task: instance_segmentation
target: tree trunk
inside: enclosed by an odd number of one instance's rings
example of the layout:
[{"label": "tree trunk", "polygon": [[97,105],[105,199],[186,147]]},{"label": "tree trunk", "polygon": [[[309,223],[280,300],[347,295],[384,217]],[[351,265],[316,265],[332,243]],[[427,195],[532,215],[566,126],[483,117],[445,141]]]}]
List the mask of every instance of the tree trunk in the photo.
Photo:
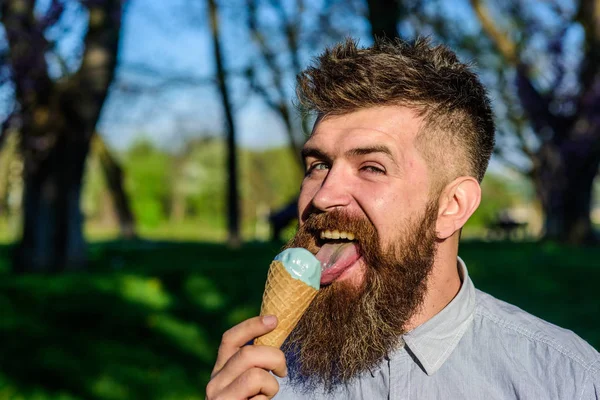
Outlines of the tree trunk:
[{"label": "tree trunk", "polygon": [[398,38],[399,34],[397,29],[397,25],[400,17],[400,0],[368,0],[368,17],[371,25],[372,35],[375,39],[385,37],[389,39]]},{"label": "tree trunk", "polygon": [[129,199],[125,191],[123,181],[123,174],[120,166],[114,158],[99,134],[95,132],[93,142],[94,150],[98,155],[107,186],[110,192],[113,205],[117,215],[119,223],[121,236],[126,239],[136,239],[135,219],[129,203]]},{"label": "tree trunk", "polygon": [[596,157],[583,157],[580,150],[587,153],[593,144],[581,141],[569,142],[558,148],[547,144],[543,146],[539,154],[542,168],[540,173],[535,177],[536,189],[542,204],[545,215],[544,238],[572,244],[593,243],[595,238],[591,221],[591,205],[593,182],[598,171],[599,161]]},{"label": "tree trunk", "polygon": [[24,229],[22,239],[16,250],[14,267],[17,272],[57,272],[65,270],[78,270],[86,265],[86,248],[83,233],[83,217],[79,206],[83,172],[90,141],[84,139],[84,136],[72,132],[61,135],[46,158],[34,168],[25,167],[25,188],[23,202]]},{"label": "tree trunk", "polygon": [[23,237],[15,252],[14,263],[15,270],[37,272],[82,269],[86,262],[86,248],[82,230],[83,218],[80,208],[80,199],[83,173],[92,135],[114,74],[117,58],[122,9],[122,0],[109,0],[86,2],[88,13],[88,24],[80,67],[77,71],[58,80],[51,80],[45,56],[51,45],[43,34],[45,29],[35,14],[35,1],[5,0],[0,2],[1,16],[9,46],[9,58],[19,112],[21,143],[24,161],[25,190],[23,196]]},{"label": "tree trunk", "polygon": [[227,147],[228,151],[227,162],[228,180],[227,201],[228,209],[227,213],[228,217],[228,242],[230,246],[235,247],[239,246],[241,242],[239,216],[239,205],[238,201],[239,197],[237,166],[236,132],[231,104],[227,84],[227,78],[222,55],[219,36],[219,18],[217,5],[215,0],[208,0],[213,45],[217,74],[218,87],[220,92],[225,116],[227,136]]},{"label": "tree trunk", "polygon": [[[13,153],[12,148],[3,148],[2,143],[0,143],[0,218],[7,212],[8,208],[9,182],[11,163],[14,156]],[[9,140],[5,137],[5,141],[9,142]]]},{"label": "tree trunk", "polygon": [[171,198],[170,210],[170,214],[169,218],[171,222],[175,224],[180,223],[185,220],[186,208],[186,197],[184,193],[179,190],[175,189],[173,194]]}]

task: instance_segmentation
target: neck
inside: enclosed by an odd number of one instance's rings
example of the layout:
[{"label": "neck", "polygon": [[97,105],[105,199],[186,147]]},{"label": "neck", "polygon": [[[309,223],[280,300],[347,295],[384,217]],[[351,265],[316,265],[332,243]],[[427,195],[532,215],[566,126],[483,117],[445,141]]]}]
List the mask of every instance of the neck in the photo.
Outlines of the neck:
[{"label": "neck", "polygon": [[461,280],[457,263],[458,251],[458,238],[454,235],[438,245],[433,267],[427,281],[427,288],[423,304],[419,311],[411,318],[407,325],[407,331],[410,331],[426,322],[437,314],[448,305],[459,292],[461,285]]}]

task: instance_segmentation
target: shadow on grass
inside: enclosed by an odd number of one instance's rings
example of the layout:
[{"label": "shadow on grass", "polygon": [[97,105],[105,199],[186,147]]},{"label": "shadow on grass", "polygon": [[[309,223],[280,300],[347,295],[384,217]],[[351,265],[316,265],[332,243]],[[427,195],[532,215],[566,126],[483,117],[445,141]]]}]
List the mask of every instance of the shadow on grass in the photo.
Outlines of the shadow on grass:
[{"label": "shadow on grass", "polygon": [[[7,272],[8,247],[0,248],[0,398],[47,399],[181,399],[202,398],[222,333],[236,323],[258,313],[266,272],[271,259],[279,250],[281,244],[249,244],[236,251],[215,244],[142,242],[126,243],[113,242],[90,245],[91,267],[87,273],[44,276],[34,275],[14,276]],[[546,244],[482,243],[471,242],[462,245],[461,254],[477,287],[552,322],[573,330],[598,348],[600,344],[600,324],[595,317],[600,309],[600,297],[596,295],[600,274],[600,248],[569,248]]]},{"label": "shadow on grass", "polygon": [[[246,246],[234,252],[221,245],[141,242],[134,244],[110,243],[91,245],[91,269],[86,273],[41,276],[33,275],[14,276],[6,272],[0,276],[0,398],[81,399],[179,399],[202,398],[222,333],[234,324],[258,313],[268,265],[280,245]],[[6,259],[9,250],[5,247],[0,249],[0,258]]]}]

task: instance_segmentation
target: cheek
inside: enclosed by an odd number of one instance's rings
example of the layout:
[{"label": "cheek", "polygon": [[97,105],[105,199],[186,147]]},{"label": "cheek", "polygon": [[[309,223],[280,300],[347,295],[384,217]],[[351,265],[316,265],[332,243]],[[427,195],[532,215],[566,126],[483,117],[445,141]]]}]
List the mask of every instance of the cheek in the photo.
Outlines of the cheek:
[{"label": "cheek", "polygon": [[365,191],[361,193],[361,202],[364,212],[374,225],[378,232],[380,237],[384,244],[396,240],[398,233],[403,231],[405,224],[422,210],[419,206],[419,200],[411,188],[406,187],[390,189],[382,193],[377,193]]},{"label": "cheek", "polygon": [[308,208],[312,201],[315,195],[318,190],[318,186],[314,182],[312,183],[308,181],[304,181],[301,186],[298,201],[298,210],[300,218],[300,224],[302,224],[304,212]]},{"label": "cheek", "polygon": [[403,200],[399,196],[385,199],[381,199],[373,203],[373,215],[374,213],[373,221],[378,231],[380,236],[384,241],[390,238],[398,229],[398,227],[402,220]]},{"label": "cheek", "polygon": [[362,190],[357,192],[356,199],[362,211],[375,227],[381,236],[387,232],[387,225],[393,225],[395,222],[397,209],[400,202],[398,198],[393,196],[389,193],[383,192],[373,188],[369,188],[369,190]]}]

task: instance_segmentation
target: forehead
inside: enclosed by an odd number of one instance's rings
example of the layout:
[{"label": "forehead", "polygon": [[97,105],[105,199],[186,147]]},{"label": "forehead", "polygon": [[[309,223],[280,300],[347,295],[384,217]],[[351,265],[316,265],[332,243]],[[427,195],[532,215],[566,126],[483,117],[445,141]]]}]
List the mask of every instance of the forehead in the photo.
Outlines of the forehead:
[{"label": "forehead", "polygon": [[306,143],[305,147],[318,147],[329,152],[334,153],[356,147],[383,145],[389,147],[394,151],[404,152],[414,149],[414,142],[422,124],[422,118],[417,115],[415,111],[409,108],[400,106],[382,106],[364,109],[341,115],[331,115],[317,121],[310,137]]}]

